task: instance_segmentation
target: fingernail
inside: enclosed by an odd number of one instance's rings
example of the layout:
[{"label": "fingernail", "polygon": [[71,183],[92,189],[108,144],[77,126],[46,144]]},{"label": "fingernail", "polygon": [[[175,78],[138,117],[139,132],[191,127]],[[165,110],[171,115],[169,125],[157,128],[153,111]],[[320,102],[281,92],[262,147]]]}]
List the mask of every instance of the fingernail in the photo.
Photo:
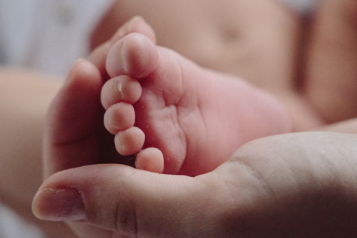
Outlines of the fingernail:
[{"label": "fingernail", "polygon": [[69,73],[68,74],[66,79],[65,82],[67,84],[72,81],[72,80],[75,76],[77,72],[77,69],[78,65],[86,61],[85,59],[80,58],[76,60],[73,64],[72,68],[71,68]]},{"label": "fingernail", "polygon": [[85,208],[83,198],[79,191],[73,188],[54,189],[50,188],[46,188],[36,194],[33,204],[33,211],[35,215],[39,218],[44,220],[55,221],[78,221],[86,219]]},{"label": "fingernail", "polygon": [[134,16],[129,22],[131,22],[128,24],[132,24],[133,22],[140,21],[146,22],[144,18],[142,16],[136,15],[138,16]]}]

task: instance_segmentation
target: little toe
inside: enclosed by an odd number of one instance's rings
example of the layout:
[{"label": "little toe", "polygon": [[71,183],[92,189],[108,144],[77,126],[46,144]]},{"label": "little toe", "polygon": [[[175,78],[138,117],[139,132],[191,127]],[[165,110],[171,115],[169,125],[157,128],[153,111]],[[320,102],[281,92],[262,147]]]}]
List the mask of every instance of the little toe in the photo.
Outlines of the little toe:
[{"label": "little toe", "polygon": [[135,113],[134,109],[132,105],[127,103],[117,103],[112,106],[105,112],[104,117],[104,124],[106,128],[109,132],[113,134],[117,134],[119,131],[127,129],[133,126],[135,122]]},{"label": "little toe", "polygon": [[109,80],[105,83],[102,89],[101,96],[101,101],[104,108],[107,109],[112,105],[119,102],[126,102],[132,104],[139,100],[140,96],[141,96],[142,90],[140,83],[136,80],[132,78],[125,75],[121,75],[123,76],[116,77]]},{"label": "little toe", "polygon": [[106,61],[106,67],[108,74],[112,77],[123,75],[127,75],[137,79],[141,79],[147,76],[153,72],[157,68],[159,56],[156,46],[149,38],[142,34],[138,33],[132,33],[117,42],[110,48]]},{"label": "little toe", "polygon": [[155,148],[146,148],[138,153],[136,157],[135,166],[138,169],[144,170],[156,173],[163,173],[164,167],[164,158],[162,153],[159,149]]},{"label": "little toe", "polygon": [[115,146],[117,150],[121,155],[126,156],[134,154],[140,151],[144,144],[145,139],[145,135],[142,130],[136,127],[130,127],[129,129],[122,131],[118,132],[115,137]]}]

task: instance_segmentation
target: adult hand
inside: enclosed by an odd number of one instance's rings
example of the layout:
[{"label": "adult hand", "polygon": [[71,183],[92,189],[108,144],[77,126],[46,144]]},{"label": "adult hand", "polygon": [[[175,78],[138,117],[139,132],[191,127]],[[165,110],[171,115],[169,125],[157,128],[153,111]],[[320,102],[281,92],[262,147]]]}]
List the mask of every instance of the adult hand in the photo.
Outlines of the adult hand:
[{"label": "adult hand", "polygon": [[[82,237],[237,237],[353,237],[357,232],[355,224],[357,217],[357,148],[355,143],[357,136],[353,135],[321,132],[282,135],[253,141],[240,148],[231,159],[212,172],[195,178],[188,177],[156,174],[138,170],[124,165],[92,165],[60,172],[50,177],[41,187],[34,202],[34,211],[40,218],[52,220],[79,221],[71,224],[78,229],[82,229],[78,234]],[[84,228],[85,223],[93,225]]]},{"label": "adult hand", "polygon": [[[230,160],[211,173],[194,178],[152,174],[121,165],[93,165],[60,172],[49,178],[41,188],[34,202],[34,210],[39,217],[52,220],[81,220],[82,223],[74,222],[70,223],[80,237],[125,237],[129,236],[148,237],[232,237],[240,236],[255,237],[267,236],[276,237],[317,237],[352,236],[356,233],[353,222],[356,218],[355,163],[356,159],[354,145],[355,137],[350,135],[321,133],[311,134],[307,133],[280,136],[258,140],[250,143],[238,150]],[[63,117],[59,117],[57,123],[53,120],[55,130],[62,131],[62,136],[54,141],[50,139],[45,147],[48,158],[46,168],[47,175],[69,168],[101,162],[98,158],[103,158],[105,144],[101,139],[96,115],[101,106],[95,106],[95,110],[84,108],[74,104],[71,98],[63,99],[60,94],[58,101],[66,102],[73,108]],[[87,63],[83,72],[93,72],[76,78],[82,78],[82,83],[76,80],[69,81],[63,90],[79,90],[78,99],[91,98],[85,96],[99,94],[97,87],[101,82],[97,80],[99,72]],[[78,86],[89,79],[94,79],[84,88]],[[100,105],[92,101],[84,101],[89,105]],[[62,115],[60,110],[52,113]],[[80,121],[82,116],[87,122]]]},{"label": "adult hand", "polygon": [[34,212],[38,217],[48,220],[67,221],[80,237],[92,238],[105,237],[233,237],[239,236],[258,237],[266,236],[275,237],[310,237],[347,236],[356,233],[354,222],[357,217],[355,183],[357,148],[354,144],[356,135],[332,134],[324,132],[283,135],[253,141],[239,149],[228,161],[211,173],[193,178],[183,176],[161,175],[134,169],[128,166],[115,164],[93,164],[104,161],[100,159],[111,157],[105,153],[110,143],[101,140],[101,120],[96,118],[101,106],[95,107],[99,88],[102,82],[98,69],[86,61],[80,61],[53,103],[46,135],[45,154],[45,170],[48,175],[54,174],[42,185],[33,203]]}]

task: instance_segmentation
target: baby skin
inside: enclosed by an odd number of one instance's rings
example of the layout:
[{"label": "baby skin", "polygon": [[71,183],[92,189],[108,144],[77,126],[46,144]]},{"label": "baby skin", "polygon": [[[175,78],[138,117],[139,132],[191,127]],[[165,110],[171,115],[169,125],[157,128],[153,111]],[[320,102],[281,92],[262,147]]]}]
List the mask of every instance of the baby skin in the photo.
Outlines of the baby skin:
[{"label": "baby skin", "polygon": [[106,111],[104,117],[104,125],[109,132],[115,135],[115,147],[121,155],[136,154],[136,168],[160,173],[179,174],[194,176],[211,171],[227,160],[238,147],[249,141],[262,137],[289,132],[290,128],[289,118],[281,102],[267,93],[252,86],[242,79],[229,75],[204,69],[173,51],[156,45],[153,31],[149,25],[139,17],[123,26],[112,40],[112,45],[106,56],[106,70],[110,78],[103,86],[101,96],[101,101]]}]

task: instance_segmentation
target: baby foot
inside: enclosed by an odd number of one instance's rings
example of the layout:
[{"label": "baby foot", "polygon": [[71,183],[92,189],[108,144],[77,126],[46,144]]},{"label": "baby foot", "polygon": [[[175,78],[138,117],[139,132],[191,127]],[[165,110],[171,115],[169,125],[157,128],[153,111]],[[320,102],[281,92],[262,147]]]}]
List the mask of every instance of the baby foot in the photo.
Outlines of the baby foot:
[{"label": "baby foot", "polygon": [[241,79],[202,68],[169,49],[157,46],[145,33],[135,32],[127,34],[116,41],[107,54],[106,69],[111,78],[102,88],[102,104],[107,110],[104,117],[104,124],[109,132],[116,135],[115,144],[119,153],[123,155],[138,153],[136,160],[136,167],[157,172],[189,175],[193,176],[211,171],[228,159],[237,148],[248,141],[265,136],[283,133],[289,131],[289,124],[285,111],[279,102],[268,94],[253,87]]}]

